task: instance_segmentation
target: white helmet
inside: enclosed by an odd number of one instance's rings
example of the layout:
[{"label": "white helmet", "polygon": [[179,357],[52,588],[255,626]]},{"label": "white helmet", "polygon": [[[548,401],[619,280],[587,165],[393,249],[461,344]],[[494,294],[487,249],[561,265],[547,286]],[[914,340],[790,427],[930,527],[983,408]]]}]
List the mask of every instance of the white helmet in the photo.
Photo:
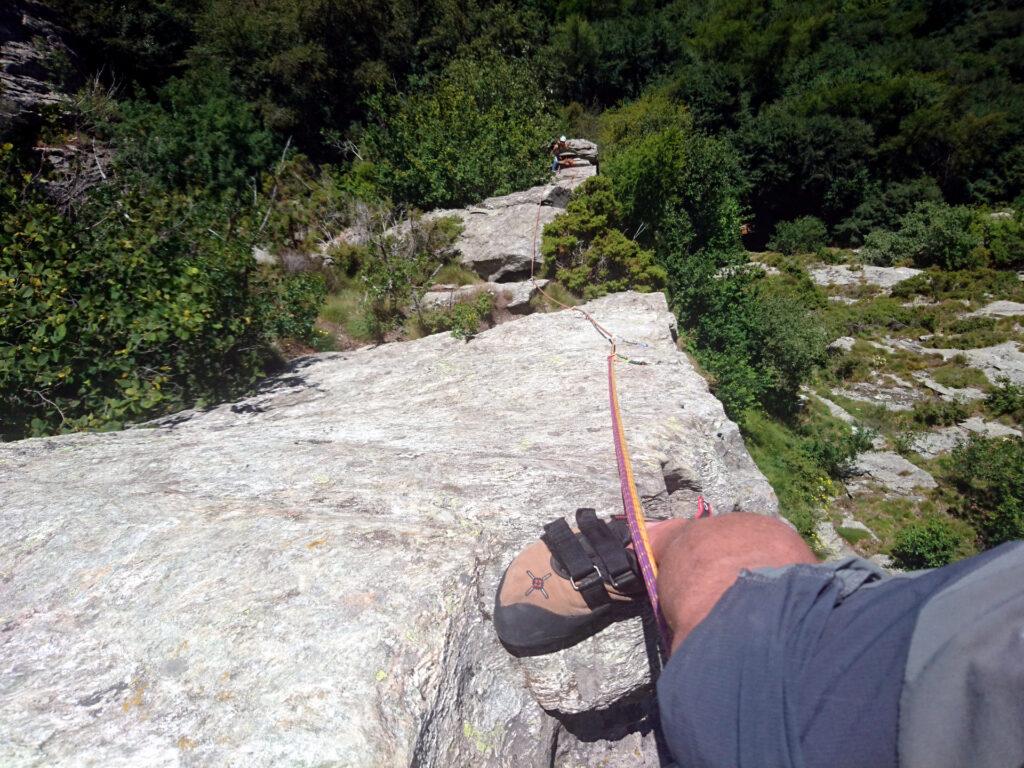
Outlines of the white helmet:
[{"label": "white helmet", "polygon": [[564,135],[563,135],[560,137],[560,141],[564,142],[567,141],[567,137]]}]

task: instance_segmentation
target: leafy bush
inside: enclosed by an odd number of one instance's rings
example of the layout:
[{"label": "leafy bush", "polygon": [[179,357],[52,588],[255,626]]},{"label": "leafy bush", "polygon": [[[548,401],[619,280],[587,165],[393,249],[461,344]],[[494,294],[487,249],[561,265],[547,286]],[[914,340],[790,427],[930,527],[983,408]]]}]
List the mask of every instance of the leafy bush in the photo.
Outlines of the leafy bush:
[{"label": "leafy bush", "polygon": [[997,269],[1019,270],[1024,268],[1024,211],[1018,209],[1011,211],[1004,211],[993,214],[985,213],[979,214],[976,220],[975,230],[983,241],[979,253],[991,266]]},{"label": "leafy bush", "polygon": [[999,386],[989,394],[986,400],[986,405],[995,416],[1009,416],[1018,422],[1024,422],[1024,386],[1012,384],[1006,377],[999,380]]},{"label": "leafy bush", "polygon": [[891,231],[897,228],[900,217],[910,212],[921,202],[943,202],[942,192],[935,180],[927,175],[911,181],[890,183],[883,187],[878,183],[870,185],[864,191],[863,200],[853,211],[850,216],[838,224],[833,231],[835,235],[840,241],[856,245],[862,245],[867,235],[874,231]]},{"label": "leafy bush", "polygon": [[849,470],[851,462],[859,454],[870,449],[874,433],[868,429],[852,428],[844,425],[833,427],[827,430],[814,432],[805,442],[805,450],[812,460],[833,478],[840,478]]},{"label": "leafy bush", "polygon": [[812,286],[790,282],[791,277],[765,278],[760,271],[735,266],[723,273],[718,271],[724,259],[704,252],[680,261],[673,299],[683,326],[688,329],[698,358],[713,376],[713,388],[731,418],[742,422],[746,410],[760,406],[783,416],[796,410],[799,387],[826,358],[826,338],[821,326],[808,311],[817,297]]},{"label": "leafy bush", "polygon": [[445,220],[425,221],[417,216],[406,216],[395,210],[362,205],[357,207],[354,228],[363,234],[365,241],[364,252],[357,279],[364,291],[364,327],[359,330],[379,340],[398,326],[408,308],[418,306],[419,299],[448,260],[449,246],[458,230]]},{"label": "leafy bush", "polygon": [[122,103],[119,117],[107,128],[113,131],[119,166],[156,184],[180,190],[197,186],[209,193],[240,192],[260,177],[275,155],[273,138],[260,122],[253,107],[239,96],[235,85],[222,72],[210,71],[193,74],[190,78],[173,79],[161,89],[156,102],[136,101]]},{"label": "leafy bush", "polygon": [[949,463],[951,481],[965,499],[956,512],[976,529],[985,547],[991,547],[1006,541],[1024,538],[1024,440],[1019,438],[989,439],[976,437],[954,450]]},{"label": "leafy bush", "polygon": [[824,247],[827,242],[827,229],[821,220],[812,216],[807,216],[788,222],[779,222],[776,226],[775,233],[768,243],[769,248],[791,256],[800,253],[813,253]]},{"label": "leafy bush", "polygon": [[957,401],[947,401],[935,399],[915,403],[910,415],[912,421],[921,426],[952,426],[966,419],[969,413],[965,405]]},{"label": "leafy bush", "polygon": [[481,291],[476,297],[458,302],[450,307],[437,309],[421,313],[418,319],[423,329],[428,333],[436,333],[450,330],[454,338],[468,340],[477,334],[481,323],[491,318],[494,308],[494,297],[489,291]]},{"label": "leafy bush", "polygon": [[920,267],[936,266],[946,270],[964,270],[985,266],[987,257],[982,247],[982,239],[975,231],[974,223],[975,213],[965,207],[953,207],[940,203],[923,203],[900,219],[899,230],[896,234],[879,231],[871,232],[866,239],[862,255],[866,262],[877,264],[910,263]]},{"label": "leafy bush", "polygon": [[735,249],[739,242],[739,218],[737,158],[724,142],[698,134],[683,127],[673,126],[652,133],[623,140],[602,166],[612,180],[616,198],[622,203],[624,225],[654,245],[660,263],[668,269],[670,284],[673,280],[674,260],[704,249],[727,251]]},{"label": "leafy bush", "polygon": [[948,518],[935,515],[909,524],[898,531],[891,552],[895,565],[900,568],[911,570],[940,567],[963,555],[965,547],[969,546],[967,539],[969,533]]},{"label": "leafy bush", "polygon": [[273,338],[289,338],[312,344],[318,340],[314,325],[326,297],[325,279],[322,274],[307,272],[290,275],[265,277],[272,290],[268,291],[266,298],[269,317],[267,331]]},{"label": "leafy bush", "polygon": [[379,187],[396,202],[411,202],[423,208],[463,205],[493,194],[505,194],[534,184],[545,178],[550,161],[545,152],[554,132],[554,118],[532,72],[525,64],[496,57],[480,60],[460,59],[450,64],[432,85],[405,96],[376,95],[369,100],[371,119],[363,138],[367,158],[373,163],[372,172]]},{"label": "leafy bush", "polygon": [[654,262],[654,253],[643,249],[615,228],[621,224],[622,207],[615,197],[611,183],[606,176],[596,176],[588,180],[574,193],[565,213],[545,227],[541,249],[544,260],[544,271],[559,281],[571,291],[589,300],[611,292],[633,289],[645,292],[665,287],[666,271]]},{"label": "leafy bush", "polygon": [[202,401],[221,400],[240,393],[263,374],[276,332],[307,338],[322,289],[313,278],[282,278],[256,271],[248,241],[231,222],[235,215],[218,201],[172,194],[151,194],[146,188],[103,186],[72,222],[61,218],[19,173],[9,145],[5,146],[0,171],[0,418],[7,438],[71,430],[109,428]]}]

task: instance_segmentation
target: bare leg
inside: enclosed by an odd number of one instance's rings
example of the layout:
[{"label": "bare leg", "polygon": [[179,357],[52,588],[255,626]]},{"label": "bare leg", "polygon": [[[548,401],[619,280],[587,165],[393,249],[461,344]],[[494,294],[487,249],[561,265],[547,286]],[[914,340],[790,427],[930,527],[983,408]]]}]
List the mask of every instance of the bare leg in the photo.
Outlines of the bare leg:
[{"label": "bare leg", "polygon": [[749,513],[731,513],[699,521],[669,521],[650,528],[651,543],[659,567],[658,590],[664,615],[673,632],[673,651],[710,612],[721,597],[735,582],[741,570],[763,567],[776,567],[798,563],[818,563],[817,558],[797,533],[779,520]]}]

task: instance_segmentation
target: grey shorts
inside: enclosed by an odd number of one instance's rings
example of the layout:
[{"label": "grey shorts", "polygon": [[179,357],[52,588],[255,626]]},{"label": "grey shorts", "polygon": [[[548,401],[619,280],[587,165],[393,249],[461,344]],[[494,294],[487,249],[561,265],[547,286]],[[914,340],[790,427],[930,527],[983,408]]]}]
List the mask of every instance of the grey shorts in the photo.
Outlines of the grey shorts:
[{"label": "grey shorts", "polygon": [[855,558],[827,565],[802,565],[745,572],[671,658],[657,685],[663,733],[675,758],[682,767],[851,768],[954,768],[1021,768],[1024,764],[1024,542],[1015,542],[940,569],[888,577],[872,563]]}]

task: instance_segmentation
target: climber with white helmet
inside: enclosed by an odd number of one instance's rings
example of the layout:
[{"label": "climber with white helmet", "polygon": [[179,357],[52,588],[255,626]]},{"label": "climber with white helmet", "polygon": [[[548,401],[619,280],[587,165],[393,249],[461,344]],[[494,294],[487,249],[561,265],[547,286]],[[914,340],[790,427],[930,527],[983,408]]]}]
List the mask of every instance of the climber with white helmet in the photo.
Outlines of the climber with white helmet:
[{"label": "climber with white helmet", "polygon": [[570,151],[567,143],[568,139],[565,135],[561,135],[558,140],[552,142],[549,147],[549,151],[552,155],[551,171],[556,174],[561,166],[560,156],[564,153]]}]

